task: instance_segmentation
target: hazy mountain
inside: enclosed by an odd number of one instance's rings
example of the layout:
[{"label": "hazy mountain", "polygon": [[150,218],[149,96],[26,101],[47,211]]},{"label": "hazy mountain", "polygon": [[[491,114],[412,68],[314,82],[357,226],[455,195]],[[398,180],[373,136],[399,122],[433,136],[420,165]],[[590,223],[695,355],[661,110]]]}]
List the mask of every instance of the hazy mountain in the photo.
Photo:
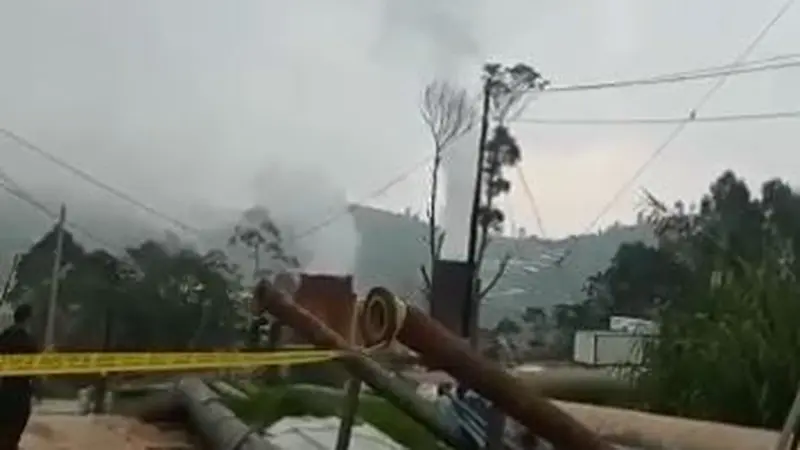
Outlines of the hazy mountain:
[{"label": "hazy mountain", "polygon": [[[506,274],[485,301],[482,310],[482,324],[490,326],[502,317],[529,306],[549,307],[553,304],[582,300],[581,288],[587,277],[605,268],[619,245],[624,242],[653,239],[643,227],[616,226],[597,234],[583,235],[561,240],[544,240],[534,237],[515,239],[498,236],[490,247],[482,276],[485,281],[491,277],[503,255],[508,253],[514,256]],[[361,292],[375,285],[385,286],[419,304],[423,304],[420,293],[420,266],[428,262],[425,223],[412,215],[394,213],[363,206],[352,206],[350,213],[359,237],[355,260],[356,287]],[[114,207],[93,199],[73,195],[70,199],[69,219],[80,229],[73,229],[76,240],[90,247],[99,247],[98,238],[118,252],[122,248],[148,238],[167,239],[167,234],[180,235],[180,229],[166,233],[164,224],[145,214],[135,213],[119,204]],[[52,225],[52,220],[25,204],[8,196],[0,196],[0,262],[4,273],[13,254],[25,250]],[[206,211],[197,215],[206,226],[201,236],[185,237],[204,247],[224,247],[226,239],[238,219],[238,214],[233,210]],[[246,252],[229,250],[231,257],[244,268],[250,267]],[[572,250],[560,266],[556,262],[566,247]],[[55,192],[37,192],[37,198],[55,198]],[[47,206],[56,211],[57,202],[48,202]],[[88,239],[81,231],[89,231],[95,240]],[[59,198],[64,198],[64,192],[59,192]],[[304,248],[312,254],[314,248]]]},{"label": "hazy mountain", "polygon": [[[528,306],[550,307],[559,303],[572,302],[583,299],[581,289],[587,277],[606,268],[621,243],[641,240],[649,242],[654,239],[645,227],[627,226],[615,226],[596,234],[589,234],[558,240],[544,240],[533,236],[520,239],[496,237],[489,248],[481,279],[488,280],[493,276],[502,257],[507,254],[513,255],[506,274],[486,298],[481,310],[481,322],[488,327],[502,318]],[[426,224],[414,216],[394,213],[356,205],[351,211],[361,237],[361,245],[358,253],[357,272],[360,286],[383,285],[403,295],[412,296],[419,304],[420,266],[428,261],[426,242]],[[571,249],[560,265],[556,262],[565,249]]]}]

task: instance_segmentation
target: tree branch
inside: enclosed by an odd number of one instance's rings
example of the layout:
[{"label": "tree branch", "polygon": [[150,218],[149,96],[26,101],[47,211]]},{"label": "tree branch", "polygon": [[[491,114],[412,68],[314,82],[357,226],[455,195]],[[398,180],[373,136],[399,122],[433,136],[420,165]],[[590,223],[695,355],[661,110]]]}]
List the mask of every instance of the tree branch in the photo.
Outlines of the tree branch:
[{"label": "tree branch", "polygon": [[511,257],[510,253],[506,253],[500,263],[497,271],[492,278],[480,292],[478,297],[480,301],[492,290],[501,279],[504,275],[508,267]]},{"label": "tree branch", "polygon": [[422,276],[425,287],[429,292],[432,286],[432,281],[425,266],[421,264],[420,268],[420,272]]},{"label": "tree branch", "polygon": [[446,232],[442,230],[439,234],[436,250],[435,255],[436,259],[439,259],[441,255],[445,238],[446,236]]},{"label": "tree branch", "polygon": [[476,271],[479,272],[482,266],[485,255],[486,252],[490,243],[491,237],[489,231],[489,224],[484,222],[480,226],[480,232],[478,250],[476,257]]},{"label": "tree branch", "polygon": [[[444,233],[439,233],[437,226],[437,213],[439,182],[439,173],[443,158],[444,151],[456,140],[471,130],[475,123],[476,113],[468,94],[464,89],[459,89],[445,82],[435,81],[428,84],[424,90],[420,110],[423,121],[430,132],[434,147],[434,160],[432,169],[429,202],[427,214],[428,222],[428,249],[431,267],[440,256],[444,238]],[[422,267],[423,279],[429,292],[432,279]]]}]

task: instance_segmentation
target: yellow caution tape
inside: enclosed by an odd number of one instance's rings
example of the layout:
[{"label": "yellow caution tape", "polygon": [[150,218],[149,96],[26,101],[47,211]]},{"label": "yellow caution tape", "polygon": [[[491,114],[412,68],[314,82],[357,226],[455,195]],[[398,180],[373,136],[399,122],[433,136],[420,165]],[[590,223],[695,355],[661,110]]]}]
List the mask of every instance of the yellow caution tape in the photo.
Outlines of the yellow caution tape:
[{"label": "yellow caution tape", "polygon": [[189,371],[215,369],[256,367],[265,366],[306,364],[326,361],[337,357],[339,353],[331,350],[299,350],[293,351],[255,352],[215,352],[175,353],[160,352],[150,353],[45,353],[33,355],[12,354],[0,355],[0,376],[26,376],[132,372]]}]

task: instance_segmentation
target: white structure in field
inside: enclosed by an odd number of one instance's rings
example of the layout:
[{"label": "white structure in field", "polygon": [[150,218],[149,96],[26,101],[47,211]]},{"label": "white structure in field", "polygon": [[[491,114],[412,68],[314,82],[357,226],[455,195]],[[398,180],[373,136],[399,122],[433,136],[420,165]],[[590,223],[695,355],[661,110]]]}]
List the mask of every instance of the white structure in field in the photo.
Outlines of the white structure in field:
[{"label": "white structure in field", "polygon": [[625,332],[632,334],[639,334],[652,335],[658,333],[658,324],[654,321],[638,318],[622,316],[611,316],[609,322],[609,327],[610,331]]},{"label": "white structure in field", "polygon": [[615,316],[610,319],[609,330],[582,330],[575,333],[574,340],[574,361],[578,363],[595,366],[628,366],[641,364],[643,359],[643,346],[658,334],[658,326],[655,322],[637,318]]}]

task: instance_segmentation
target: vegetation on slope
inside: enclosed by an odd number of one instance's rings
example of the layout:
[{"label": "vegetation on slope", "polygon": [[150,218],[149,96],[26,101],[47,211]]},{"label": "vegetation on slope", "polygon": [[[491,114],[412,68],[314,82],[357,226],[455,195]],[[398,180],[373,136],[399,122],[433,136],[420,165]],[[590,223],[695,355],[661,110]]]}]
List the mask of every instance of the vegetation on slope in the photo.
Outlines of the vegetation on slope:
[{"label": "vegetation on slope", "polygon": [[782,425],[800,380],[800,358],[796,351],[800,333],[796,320],[800,311],[800,195],[780,180],[770,180],[762,185],[759,197],[752,195],[745,182],[728,171],[719,177],[694,208],[680,203],[670,208],[651,197],[648,219],[659,233],[659,247],[628,245],[620,248],[610,267],[590,278],[587,300],[573,307],[564,326],[583,327],[602,324],[610,314],[623,313],[660,321],[660,337],[645,348],[645,365],[634,377],[641,406],[657,412],[757,426],[777,428]]}]

